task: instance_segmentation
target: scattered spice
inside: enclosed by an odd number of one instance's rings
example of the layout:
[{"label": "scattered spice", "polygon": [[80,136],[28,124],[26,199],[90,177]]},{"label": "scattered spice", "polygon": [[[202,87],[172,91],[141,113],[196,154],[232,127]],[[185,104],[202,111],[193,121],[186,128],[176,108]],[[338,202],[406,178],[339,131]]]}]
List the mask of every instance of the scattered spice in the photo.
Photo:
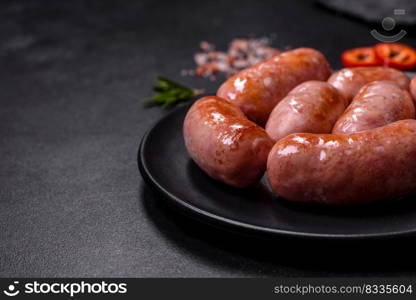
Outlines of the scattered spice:
[{"label": "scattered spice", "polygon": [[[196,65],[196,70],[181,70],[181,76],[199,76],[208,78],[212,81],[216,80],[216,74],[223,73],[227,78],[243,69],[251,66],[280,53],[280,51],[270,46],[271,41],[274,37],[270,37],[239,39],[232,40],[226,52],[217,51],[214,45],[205,41],[200,42],[200,47],[202,51],[195,54],[194,58]],[[155,92],[152,98],[147,100],[147,103],[153,105],[160,105],[165,108],[193,99],[204,92],[204,90],[198,89],[193,89],[161,76],[158,76],[155,85],[152,87]]]},{"label": "scattered spice", "polygon": [[262,61],[280,53],[277,49],[270,47],[271,38],[264,37],[260,38],[238,39],[232,40],[227,51],[226,52],[218,51],[216,50],[214,45],[204,41],[199,44],[202,51],[195,54],[194,59],[197,66],[195,70],[182,70],[181,75],[186,76],[191,76],[196,75],[209,78],[211,80],[215,80],[218,73],[224,73],[226,77],[230,76],[245,68],[249,67]]}]

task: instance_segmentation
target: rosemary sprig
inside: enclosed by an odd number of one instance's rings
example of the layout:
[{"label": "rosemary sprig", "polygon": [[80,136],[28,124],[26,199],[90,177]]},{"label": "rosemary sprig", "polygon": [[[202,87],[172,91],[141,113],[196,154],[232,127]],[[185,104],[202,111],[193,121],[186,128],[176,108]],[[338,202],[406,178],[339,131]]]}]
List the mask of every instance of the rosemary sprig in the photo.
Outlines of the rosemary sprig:
[{"label": "rosemary sprig", "polygon": [[169,106],[187,101],[196,97],[204,92],[203,90],[193,89],[180,84],[161,76],[157,76],[155,85],[154,85],[153,89],[155,93],[152,98],[147,101],[150,104],[156,105],[160,105],[164,108],[171,107]]}]

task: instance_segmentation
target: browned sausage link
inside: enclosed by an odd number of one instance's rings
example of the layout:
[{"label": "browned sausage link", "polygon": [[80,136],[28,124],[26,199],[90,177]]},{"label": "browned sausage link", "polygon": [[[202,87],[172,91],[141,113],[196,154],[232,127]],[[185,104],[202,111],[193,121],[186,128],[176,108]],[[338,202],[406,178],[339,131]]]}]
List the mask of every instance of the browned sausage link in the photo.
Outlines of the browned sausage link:
[{"label": "browned sausage link", "polygon": [[402,72],[393,68],[383,67],[357,67],[355,68],[346,68],[332,74],[328,81],[332,85],[339,90],[342,95],[350,102],[364,85],[373,81],[386,80],[395,82],[402,88],[407,90],[409,87],[409,78]]},{"label": "browned sausage link", "polygon": [[347,105],[346,101],[338,92],[335,88],[328,83],[323,81],[307,81],[294,88],[273,110],[266,125],[266,131],[272,139],[276,141],[290,134],[302,132],[315,133],[330,133],[334,124],[342,113]]},{"label": "browned sausage link", "polygon": [[184,123],[183,131],[186,148],[192,159],[210,176],[215,179],[236,187],[246,187],[254,184],[260,180],[265,171],[268,153],[273,145],[273,141],[268,136],[263,128],[248,120],[238,107],[224,99],[213,96],[209,96],[201,99],[194,103],[187,113]]},{"label": "browned sausage link", "polygon": [[412,96],[414,103],[416,103],[416,75],[415,78],[414,76],[410,82],[410,92]]},{"label": "browned sausage link", "polygon": [[264,127],[270,113],[274,107],[289,91],[302,82],[310,80],[327,80],[331,72],[329,64],[324,56],[317,50],[306,48],[300,48],[295,50],[284,52],[252,67],[243,70],[230,78],[222,84],[217,93],[218,96],[225,98],[237,105],[246,115],[250,119]]},{"label": "browned sausage link", "polygon": [[390,81],[374,81],[364,86],[354,98],[350,105],[338,120],[335,125],[332,132],[336,134],[349,134],[365,130],[373,129],[399,120],[415,118],[415,108],[411,96],[407,91],[402,89],[395,83]]},{"label": "browned sausage link", "polygon": [[297,202],[314,202],[334,205],[343,204],[358,204],[390,199],[416,192],[416,120],[401,120],[379,128],[349,135],[319,134],[292,134],[276,143],[269,155],[267,167],[268,177],[274,192],[286,199]]}]

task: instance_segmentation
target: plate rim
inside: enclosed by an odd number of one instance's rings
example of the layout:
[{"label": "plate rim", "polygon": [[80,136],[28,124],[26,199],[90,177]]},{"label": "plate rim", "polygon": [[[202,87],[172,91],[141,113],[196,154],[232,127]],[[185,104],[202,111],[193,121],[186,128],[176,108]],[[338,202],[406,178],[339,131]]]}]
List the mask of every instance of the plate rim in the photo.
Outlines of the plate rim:
[{"label": "plate rim", "polygon": [[414,236],[416,232],[416,228],[408,230],[396,231],[392,231],[381,233],[361,233],[353,234],[321,233],[317,233],[301,231],[288,230],[261,226],[248,223],[218,215],[200,208],[187,202],[172,194],[157,181],[152,175],[146,163],[144,151],[145,146],[148,141],[149,137],[160,124],[166,119],[188,108],[192,103],[176,108],[159,119],[152,125],[142,137],[138,149],[137,158],[138,168],[145,182],[160,193],[161,193],[164,199],[168,199],[174,206],[193,219],[217,227],[237,233],[244,233],[249,235],[260,234],[264,237],[282,237],[312,239],[337,240],[357,240],[380,239],[390,239],[394,238]]}]

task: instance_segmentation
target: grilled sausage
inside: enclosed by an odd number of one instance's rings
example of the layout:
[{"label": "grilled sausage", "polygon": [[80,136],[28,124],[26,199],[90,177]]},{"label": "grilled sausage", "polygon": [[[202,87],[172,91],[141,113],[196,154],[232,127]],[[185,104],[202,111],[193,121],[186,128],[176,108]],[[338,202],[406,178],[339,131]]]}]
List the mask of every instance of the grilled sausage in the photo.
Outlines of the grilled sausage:
[{"label": "grilled sausage", "polygon": [[291,90],[300,83],[310,80],[327,80],[331,72],[329,64],[325,57],[319,51],[308,48],[301,48],[290,51],[284,52],[265,61],[243,70],[231,77],[221,85],[216,95],[222,97],[230,101],[239,107],[246,115],[251,120],[262,126],[266,123],[270,113],[278,102]]},{"label": "grilled sausage", "polygon": [[269,154],[267,166],[268,178],[275,193],[291,201],[300,202],[311,202],[335,205],[342,204],[359,204],[391,199],[411,193],[416,192],[416,120],[402,120],[375,129],[349,135],[319,134],[293,134],[286,137],[277,142]]},{"label": "grilled sausage", "polygon": [[333,86],[326,82],[322,81],[307,81],[297,86],[283,99],[276,106],[271,113],[268,121],[266,125],[266,131],[271,138],[276,141],[292,133],[308,132],[309,133],[330,133],[335,123],[344,110],[347,105],[346,101]]},{"label": "grilled sausage", "polygon": [[399,120],[415,118],[415,108],[411,96],[407,91],[402,89],[393,82],[389,81],[375,81],[364,86],[354,98],[352,102],[336,123],[332,132],[336,134],[349,134],[365,130],[373,129]]},{"label": "grilled sausage", "polygon": [[393,68],[383,67],[357,67],[355,68],[346,68],[332,74],[328,81],[332,85],[339,90],[342,95],[350,102],[351,102],[353,98],[365,84],[375,81],[386,80],[395,82],[402,88],[407,90],[409,87],[409,78],[402,72]]},{"label": "grilled sausage", "polygon": [[213,96],[209,96],[200,99],[193,104],[186,115],[183,127],[183,133],[186,147],[188,152],[197,165],[213,178],[235,187],[246,187],[254,184],[260,180],[265,171],[267,158],[269,152],[274,143],[268,136],[264,129],[246,118],[242,111],[236,106],[224,99]]}]

